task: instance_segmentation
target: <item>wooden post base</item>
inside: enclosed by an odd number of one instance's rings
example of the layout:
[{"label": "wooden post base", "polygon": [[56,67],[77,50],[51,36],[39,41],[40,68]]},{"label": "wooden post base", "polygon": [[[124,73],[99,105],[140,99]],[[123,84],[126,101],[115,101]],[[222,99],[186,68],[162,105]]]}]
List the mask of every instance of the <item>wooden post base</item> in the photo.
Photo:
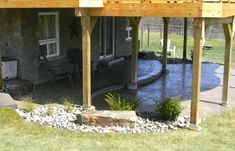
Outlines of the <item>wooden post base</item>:
[{"label": "wooden post base", "polygon": [[197,124],[190,124],[189,129],[191,130],[198,131],[202,131],[202,128]]},{"label": "wooden post base", "polygon": [[169,74],[169,69],[163,68],[162,69],[162,73],[165,74]]},{"label": "wooden post base", "polygon": [[138,88],[137,83],[129,83],[131,84],[127,84],[127,89],[129,89],[134,90]]}]

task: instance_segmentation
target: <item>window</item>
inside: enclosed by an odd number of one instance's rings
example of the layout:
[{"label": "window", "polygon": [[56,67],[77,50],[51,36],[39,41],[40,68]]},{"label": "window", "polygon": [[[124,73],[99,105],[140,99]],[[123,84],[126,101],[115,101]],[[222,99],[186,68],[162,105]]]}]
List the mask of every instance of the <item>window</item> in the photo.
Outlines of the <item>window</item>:
[{"label": "window", "polygon": [[132,40],[132,28],[128,19],[126,19],[126,40]]},{"label": "window", "polygon": [[60,52],[59,51],[59,23],[58,12],[43,12],[39,13],[39,36],[40,54],[42,54],[44,55],[48,58],[59,56]]}]

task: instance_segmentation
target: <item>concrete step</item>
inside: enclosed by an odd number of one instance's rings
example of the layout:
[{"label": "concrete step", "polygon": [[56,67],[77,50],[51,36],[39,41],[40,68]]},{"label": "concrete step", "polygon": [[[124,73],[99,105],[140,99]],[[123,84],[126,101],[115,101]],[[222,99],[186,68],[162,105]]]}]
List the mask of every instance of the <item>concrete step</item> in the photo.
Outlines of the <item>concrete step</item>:
[{"label": "concrete step", "polygon": [[7,93],[0,93],[0,107],[8,107],[12,108],[17,109],[18,107],[13,98]]}]

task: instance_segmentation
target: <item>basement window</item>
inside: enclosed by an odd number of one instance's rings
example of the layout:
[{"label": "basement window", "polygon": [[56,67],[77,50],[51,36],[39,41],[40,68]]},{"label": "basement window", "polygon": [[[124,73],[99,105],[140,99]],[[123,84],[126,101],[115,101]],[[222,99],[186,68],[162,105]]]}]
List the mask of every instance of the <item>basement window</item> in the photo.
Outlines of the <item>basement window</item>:
[{"label": "basement window", "polygon": [[126,22],[126,41],[128,41],[132,40],[132,28],[128,19],[127,17]]},{"label": "basement window", "polygon": [[40,12],[39,15],[39,37],[40,53],[41,55],[45,55],[48,58],[59,56],[60,52],[59,45],[59,13],[57,12]]}]

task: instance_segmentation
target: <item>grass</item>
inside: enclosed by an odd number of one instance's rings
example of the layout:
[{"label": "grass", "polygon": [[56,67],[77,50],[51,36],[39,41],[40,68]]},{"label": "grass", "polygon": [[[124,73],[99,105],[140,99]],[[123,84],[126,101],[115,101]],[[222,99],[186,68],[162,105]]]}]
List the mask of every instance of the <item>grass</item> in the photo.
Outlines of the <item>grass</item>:
[{"label": "grass", "polygon": [[[211,50],[204,50],[203,53],[203,61],[208,61],[217,63],[222,64],[224,63],[224,56],[225,42],[221,40],[215,40],[207,39],[206,42],[207,45],[212,45],[214,48]],[[150,35],[150,44],[151,45],[147,46],[147,32],[144,32],[144,35],[143,44],[141,47],[142,50],[153,50],[157,52],[161,52],[160,39],[160,33],[156,32],[151,32]],[[182,58],[183,54],[183,36],[179,36],[173,33],[171,34],[169,34],[168,38],[171,39],[171,47],[176,46],[176,57],[181,58]],[[188,37],[187,56],[188,59],[190,59],[190,51],[193,47],[193,39],[192,37]],[[235,51],[233,51],[232,56],[232,67],[235,68]],[[233,48],[235,47],[235,43],[233,43]]]},{"label": "grass", "polygon": [[32,112],[34,108],[34,99],[33,101],[32,97],[23,97],[22,100],[23,101],[25,102],[24,105],[25,110],[28,112]]},{"label": "grass", "polygon": [[38,150],[92,150],[142,150],[168,150],[166,151],[175,150],[198,150],[203,151],[214,150],[212,151],[221,150],[232,151],[235,147],[235,110],[224,113],[217,117],[206,120],[202,125],[204,131],[198,132],[187,130],[179,130],[163,134],[143,134],[139,135],[135,134],[107,134],[85,133],[81,133],[50,128],[29,123],[20,118],[14,110],[0,108],[0,139],[1,137],[0,145],[1,151],[10,150],[31,150],[29,151]]},{"label": "grass", "polygon": [[72,98],[71,98],[68,96],[67,95],[64,99],[63,105],[65,106],[66,111],[71,112],[73,109],[73,102]]}]

